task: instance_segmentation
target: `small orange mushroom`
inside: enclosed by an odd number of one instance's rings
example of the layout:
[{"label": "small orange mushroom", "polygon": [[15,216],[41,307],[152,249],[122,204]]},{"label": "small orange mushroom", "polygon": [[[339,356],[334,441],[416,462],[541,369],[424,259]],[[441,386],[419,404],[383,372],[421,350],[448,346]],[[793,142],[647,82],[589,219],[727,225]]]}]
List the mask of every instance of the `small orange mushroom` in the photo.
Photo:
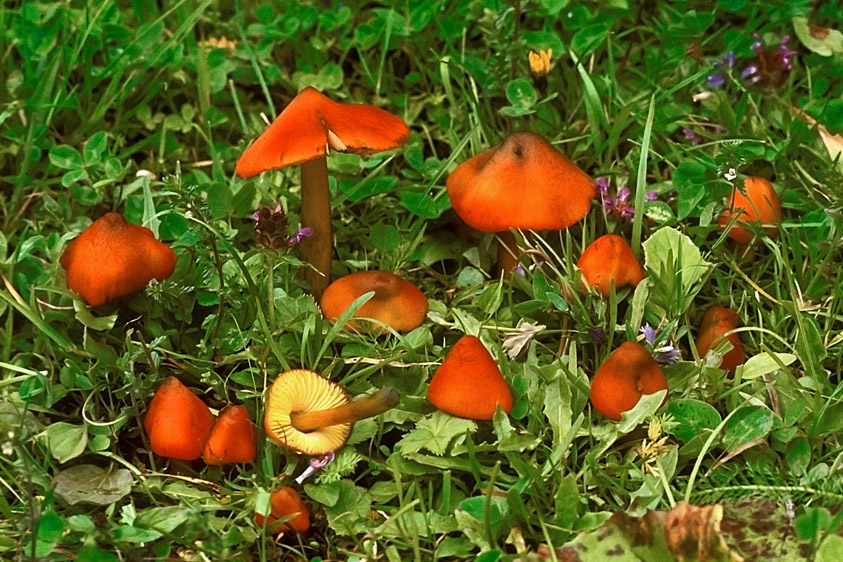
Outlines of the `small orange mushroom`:
[{"label": "small orange mushroom", "polygon": [[743,364],[746,358],[738,333],[725,334],[737,327],[740,323],[739,317],[732,311],[719,305],[714,305],[704,314],[700,327],[699,335],[696,340],[697,353],[702,359],[712,349],[718,347],[724,339],[732,345],[732,349],[723,356],[720,367],[733,375],[738,365]]},{"label": "small orange mushroom", "polygon": [[144,428],[149,438],[151,448],[154,453],[162,457],[186,460],[195,460],[200,456],[214,424],[214,418],[208,407],[203,402],[175,377],[169,376],[158,390],[150,402],[144,420]]},{"label": "small orange mushroom", "polygon": [[[369,318],[382,322],[394,330],[404,332],[411,330],[423,324],[428,308],[428,301],[422,292],[414,285],[393,274],[382,271],[365,271],[347,275],[333,282],[324,292],[320,303],[323,313],[329,320],[334,321],[358,298],[367,292],[374,291],[373,297],[357,310],[355,317]],[[362,324],[357,321],[349,321],[344,328],[348,330],[359,330]],[[379,326],[371,325],[374,330],[379,332],[383,331]]]},{"label": "small orange mushroom", "polygon": [[250,463],[256,458],[256,449],[257,431],[246,408],[240,405],[228,404],[220,413],[205,444],[202,457],[207,465],[217,465],[227,463]]},{"label": "small orange mushroom", "polygon": [[595,287],[607,298],[610,293],[610,285],[613,280],[617,289],[625,285],[637,286],[645,277],[644,271],[625,239],[613,234],[607,234],[597,239],[588,246],[578,260],[577,265],[582,271],[583,276],[590,286]]},{"label": "small orange mushroom", "polygon": [[156,240],[151,230],[126,221],[122,215],[111,212],[95,221],[68,245],[61,257],[60,264],[67,272],[67,287],[80,294],[91,306],[100,305],[117,298],[140,291],[154,278],[160,281],[172,275],[176,262],[176,255],[169,247]]},{"label": "small orange mushroom", "polygon": [[500,370],[488,350],[476,336],[465,335],[457,342],[434,375],[428,389],[428,398],[434,406],[454,416],[477,420],[492,420],[498,404],[508,414],[512,408],[512,396]]},{"label": "small orange mushroom", "polygon": [[[725,226],[737,217],[738,222],[749,223],[754,223],[765,226],[768,236],[775,238],[778,234],[778,225],[782,219],[782,212],[779,199],[771,183],[765,178],[750,176],[744,180],[744,190],[742,191],[736,187],[731,193],[728,206],[717,220],[720,225]],[[749,244],[753,238],[753,233],[737,224],[729,230],[729,235],[732,239],[741,244]]]},{"label": "small orange mushroom", "polygon": [[624,343],[610,355],[597,371],[592,381],[590,395],[591,401],[596,410],[607,417],[616,421],[620,421],[622,413],[633,409],[643,394],[650,394],[667,389],[667,382],[659,365],[643,346],[633,340]]},{"label": "small orange mushroom", "polygon": [[[270,501],[272,509],[270,514],[265,517],[257,512],[254,516],[255,523],[260,527],[266,526],[268,531],[272,533],[278,533],[288,530],[293,530],[299,533],[305,533],[310,528],[310,514],[307,506],[296,491],[291,487],[281,487],[272,494]],[[283,523],[277,521],[290,516],[294,516]]]}]

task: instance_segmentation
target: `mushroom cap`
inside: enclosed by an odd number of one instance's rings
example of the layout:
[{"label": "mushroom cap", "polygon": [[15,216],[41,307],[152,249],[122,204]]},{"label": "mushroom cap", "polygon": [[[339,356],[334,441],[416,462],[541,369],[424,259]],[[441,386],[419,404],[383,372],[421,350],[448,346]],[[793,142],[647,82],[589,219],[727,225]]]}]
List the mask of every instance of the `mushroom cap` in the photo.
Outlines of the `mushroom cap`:
[{"label": "mushroom cap", "polygon": [[[771,183],[767,179],[751,176],[744,179],[744,187],[745,193],[735,187],[731,193],[728,206],[717,220],[719,224],[725,226],[737,215],[737,220],[747,223],[756,223],[770,226],[766,230],[768,235],[772,238],[777,237],[778,231],[777,224],[781,223],[782,213],[779,199]],[[748,244],[753,238],[753,233],[744,228],[735,224],[729,232],[731,238],[741,244]]]},{"label": "mushroom cap", "polygon": [[155,394],[149,404],[144,420],[144,428],[149,438],[152,451],[159,456],[184,460],[195,460],[199,457],[214,425],[214,418],[207,405],[176,378],[170,375]]},{"label": "mushroom cap", "polygon": [[698,354],[702,359],[711,349],[719,346],[724,338],[731,343],[732,349],[723,356],[720,367],[734,375],[737,366],[744,363],[746,358],[738,333],[725,334],[737,327],[740,323],[739,317],[732,311],[719,305],[714,305],[704,314],[700,327],[699,335],[696,340],[696,346]]},{"label": "mushroom cap", "polygon": [[595,287],[605,296],[609,297],[611,280],[614,280],[616,289],[628,284],[636,287],[645,277],[644,271],[625,239],[617,235],[608,234],[598,238],[587,247],[576,264],[582,271],[583,276],[590,286]]},{"label": "mushroom cap", "polygon": [[269,437],[281,445],[303,454],[314,456],[339,449],[345,442],[351,430],[352,424],[348,423],[329,426],[307,433],[300,431],[293,426],[291,420],[291,413],[325,410],[346,404],[350,401],[348,395],[342,387],[312,371],[303,369],[297,369],[285,372],[278,376],[270,388],[268,395],[264,424]]},{"label": "mushroom cap", "polygon": [[[331,283],[322,295],[320,305],[325,317],[334,322],[358,298],[367,292],[374,291],[373,297],[357,310],[355,317],[370,318],[381,322],[399,332],[409,331],[423,324],[428,308],[428,301],[422,292],[414,285],[391,273],[376,270],[349,274]],[[360,322],[349,321],[344,328],[348,330],[360,330]],[[372,325],[372,329],[382,331],[380,327]]]},{"label": "mushroom cap", "polygon": [[[275,491],[270,498],[271,512],[266,518],[262,515],[256,513],[254,517],[256,523],[259,527],[268,526],[270,532],[276,533],[290,529],[300,533],[307,531],[310,526],[309,510],[297,492],[291,487],[282,487]],[[295,514],[296,516],[282,524],[275,524],[276,520]]]},{"label": "mushroom cap", "polygon": [[637,342],[631,341],[624,343],[610,355],[598,370],[592,381],[590,396],[592,404],[600,413],[613,420],[620,421],[622,413],[634,408],[643,394],[651,394],[668,388],[666,379],[659,365],[646,349]]},{"label": "mushroom cap", "polygon": [[160,281],[172,275],[176,262],[176,255],[169,247],[157,240],[148,228],[128,222],[121,214],[112,212],[96,220],[68,245],[60,259],[61,266],[67,270],[67,286],[80,295],[92,306],[100,305],[117,298],[140,291],[153,279]]},{"label": "mushroom cap", "polygon": [[257,431],[246,408],[240,405],[228,404],[220,413],[205,444],[202,456],[207,465],[216,465],[226,463],[250,463],[256,458],[256,449]]},{"label": "mushroom cap", "polygon": [[409,128],[402,119],[380,108],[364,104],[346,104],[333,101],[312,87],[307,87],[292,100],[275,120],[247,149],[236,164],[236,172],[240,177],[247,178],[268,170],[280,168],[301,163],[327,154],[329,143],[335,150],[364,154],[370,154],[396,148],[404,144],[409,139]]},{"label": "mushroom cap", "polygon": [[593,180],[576,165],[540,136],[531,132],[517,132],[509,135],[498,145],[485,150],[464,162],[451,173],[446,182],[447,189],[453,209],[469,226],[485,232],[501,232],[513,228],[562,230],[586,217],[596,193]]},{"label": "mushroom cap", "polygon": [[488,350],[476,336],[466,335],[457,342],[434,375],[428,389],[428,398],[435,407],[454,416],[477,420],[492,420],[498,403],[506,413],[510,413],[512,406],[512,396],[500,370]]}]

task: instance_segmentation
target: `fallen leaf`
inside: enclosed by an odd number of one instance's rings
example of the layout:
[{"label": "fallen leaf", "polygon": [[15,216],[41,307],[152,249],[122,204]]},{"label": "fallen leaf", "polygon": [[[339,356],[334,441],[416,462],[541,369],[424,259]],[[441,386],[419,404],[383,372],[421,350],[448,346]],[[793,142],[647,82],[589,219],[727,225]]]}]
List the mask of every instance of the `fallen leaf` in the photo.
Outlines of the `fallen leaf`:
[{"label": "fallen leaf", "polygon": [[103,468],[89,464],[80,464],[61,471],[52,481],[52,486],[55,493],[70,505],[81,503],[97,505],[111,505],[130,493],[133,481],[131,473],[126,469]]}]

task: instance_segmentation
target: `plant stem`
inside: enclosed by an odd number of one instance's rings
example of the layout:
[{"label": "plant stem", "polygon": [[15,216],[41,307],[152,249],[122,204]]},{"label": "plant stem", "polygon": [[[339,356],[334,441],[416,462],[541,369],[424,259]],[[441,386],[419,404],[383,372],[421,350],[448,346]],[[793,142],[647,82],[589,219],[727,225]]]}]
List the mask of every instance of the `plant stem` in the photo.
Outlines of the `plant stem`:
[{"label": "plant stem", "polygon": [[318,301],[330,282],[330,275],[332,250],[331,210],[326,157],[325,156],[301,163],[301,197],[302,203],[301,218],[303,227],[310,227],[313,231],[312,235],[302,240],[301,247],[302,260],[311,264],[316,269],[308,268],[303,270],[302,277],[310,286],[313,295]]},{"label": "plant stem", "polygon": [[308,432],[332,425],[338,425],[353,422],[378,415],[395,406],[400,398],[397,390],[390,386],[386,386],[377,392],[350,403],[330,409],[310,412],[297,412],[291,414],[291,424],[300,431]]},{"label": "plant stem", "polygon": [[504,278],[508,279],[519,262],[520,252],[515,237],[511,231],[498,232],[498,261],[497,263],[498,271],[503,272]]}]

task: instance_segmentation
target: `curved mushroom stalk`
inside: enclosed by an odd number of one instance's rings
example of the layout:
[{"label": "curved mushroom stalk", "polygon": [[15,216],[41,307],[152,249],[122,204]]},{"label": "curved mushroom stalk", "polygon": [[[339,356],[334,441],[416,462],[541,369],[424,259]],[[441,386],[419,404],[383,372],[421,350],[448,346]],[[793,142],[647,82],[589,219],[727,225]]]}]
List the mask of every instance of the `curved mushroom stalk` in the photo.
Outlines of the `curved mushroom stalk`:
[{"label": "curved mushroom stalk", "polygon": [[377,392],[345,405],[325,410],[305,412],[295,412],[290,415],[293,427],[303,432],[310,432],[329,426],[350,423],[378,415],[394,407],[400,401],[400,396],[396,389],[390,386],[386,386]]}]

